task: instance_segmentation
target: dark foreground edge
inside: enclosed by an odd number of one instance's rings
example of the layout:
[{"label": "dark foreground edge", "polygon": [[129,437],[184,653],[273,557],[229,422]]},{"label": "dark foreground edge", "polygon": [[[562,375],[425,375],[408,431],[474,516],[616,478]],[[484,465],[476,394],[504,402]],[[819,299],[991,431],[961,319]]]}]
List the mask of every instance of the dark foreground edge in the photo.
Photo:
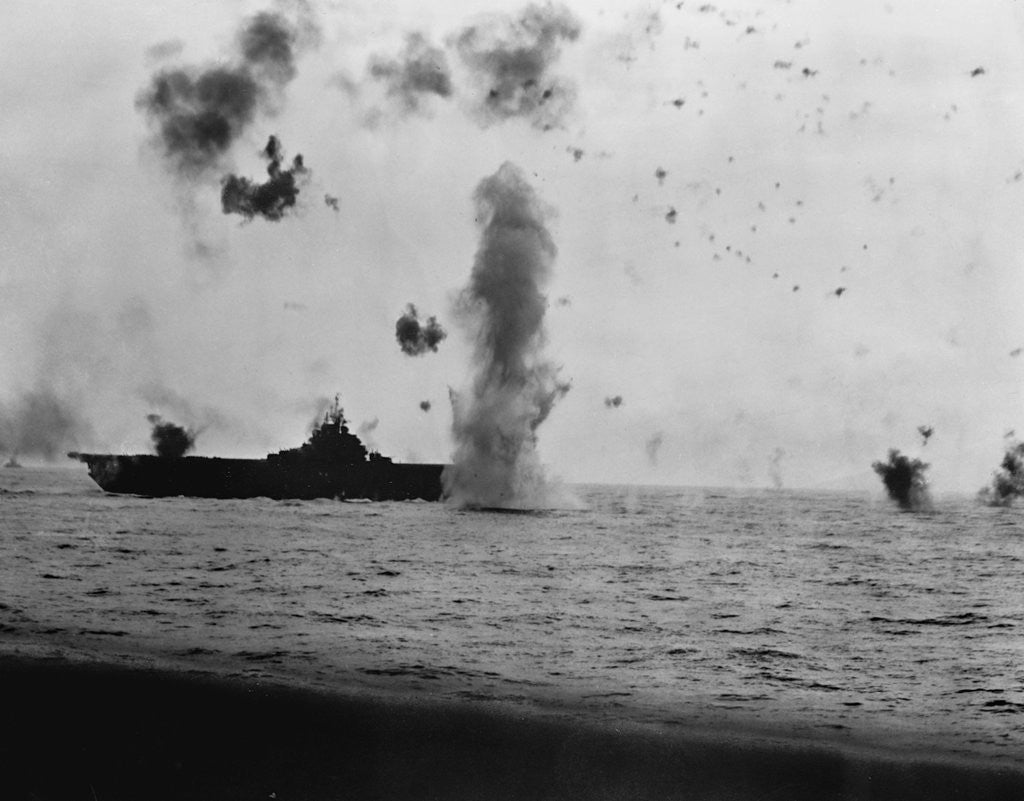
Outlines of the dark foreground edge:
[{"label": "dark foreground edge", "polygon": [[693,737],[619,731],[491,709],[340,695],[189,674],[0,657],[0,765],[3,797],[18,799],[112,801],[123,799],[488,799],[688,799],[780,799],[826,801],[830,799],[979,800],[1024,798],[1024,775],[1014,770],[844,752],[832,747],[783,745],[726,737]]}]

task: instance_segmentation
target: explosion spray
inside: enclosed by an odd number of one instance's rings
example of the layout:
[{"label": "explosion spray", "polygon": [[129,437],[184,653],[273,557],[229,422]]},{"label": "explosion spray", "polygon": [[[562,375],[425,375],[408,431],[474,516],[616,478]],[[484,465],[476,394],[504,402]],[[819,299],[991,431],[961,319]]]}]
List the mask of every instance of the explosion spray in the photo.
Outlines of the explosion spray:
[{"label": "explosion spray", "polygon": [[545,478],[536,449],[538,428],[570,386],[558,379],[558,367],[541,354],[546,341],[543,324],[547,303],[541,289],[549,282],[557,250],[545,223],[548,213],[517,166],[506,161],[496,173],[480,182],[475,193],[476,217],[481,227],[481,240],[468,285],[462,291],[457,303],[459,318],[476,345],[474,356],[475,375],[470,393],[452,394],[455,447],[453,462],[442,475],[447,496],[460,505],[478,507],[533,508],[565,503]]},{"label": "explosion spray", "polygon": [[930,466],[918,459],[912,459],[900,453],[899,449],[890,449],[887,462],[874,462],[871,467],[882,479],[890,498],[905,510],[920,510],[930,507],[930,500],[925,472]]}]

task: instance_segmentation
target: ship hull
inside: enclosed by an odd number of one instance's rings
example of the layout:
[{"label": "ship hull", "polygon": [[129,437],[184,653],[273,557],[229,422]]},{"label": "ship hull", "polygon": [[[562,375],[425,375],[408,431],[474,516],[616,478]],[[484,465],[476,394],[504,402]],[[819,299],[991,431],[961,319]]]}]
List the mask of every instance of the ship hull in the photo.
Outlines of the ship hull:
[{"label": "ship hull", "polygon": [[70,456],[87,464],[91,478],[106,492],[160,497],[181,496],[228,499],[233,498],[313,499],[317,498],[438,501],[442,496],[441,464],[404,464],[387,461],[348,466],[299,464],[279,458],[257,459],[235,459],[195,456],[171,458],[149,455],[123,455],[71,453]]}]

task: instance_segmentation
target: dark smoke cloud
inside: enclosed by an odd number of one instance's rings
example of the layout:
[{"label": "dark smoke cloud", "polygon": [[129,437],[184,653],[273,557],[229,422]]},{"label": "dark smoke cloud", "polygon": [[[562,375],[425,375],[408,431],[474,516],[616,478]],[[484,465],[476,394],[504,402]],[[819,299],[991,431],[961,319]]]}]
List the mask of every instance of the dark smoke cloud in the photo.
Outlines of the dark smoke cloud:
[{"label": "dark smoke cloud", "polygon": [[449,41],[479,81],[483,94],[477,108],[478,119],[485,125],[517,117],[528,119],[534,127],[545,130],[557,127],[571,108],[575,98],[575,89],[563,80],[549,74],[549,69],[559,57],[562,43],[574,41],[580,35],[581,25],[566,7],[530,4],[516,17],[496,15],[479,24],[466,27]]},{"label": "dark smoke cloud", "polygon": [[889,498],[897,503],[901,509],[910,510],[927,509],[930,505],[927,480],[925,474],[929,465],[918,459],[912,459],[904,455],[897,449],[890,449],[887,462],[874,462],[871,467],[882,479]]},{"label": "dark smoke cloud", "polygon": [[1015,498],[1024,495],[1024,442],[1019,442],[1011,439],[1007,446],[998,471],[994,473],[991,485],[982,489],[979,493],[979,500],[994,506],[1009,506]]},{"label": "dark smoke cloud", "polygon": [[622,405],[623,399],[621,395],[617,395],[612,397],[606,397],[604,400],[604,405],[608,408],[617,408]]},{"label": "dark smoke cloud", "polygon": [[927,445],[930,438],[934,433],[934,429],[932,426],[922,425],[917,428],[918,433],[922,436],[922,445]]},{"label": "dark smoke cloud", "polygon": [[56,459],[69,449],[77,446],[80,440],[89,435],[89,428],[74,407],[63,400],[57,391],[47,386],[40,386],[35,389],[22,393],[9,406],[0,406],[0,451],[10,454],[11,459],[16,462],[18,457],[34,457],[52,461]]},{"label": "dark smoke cloud", "polygon": [[404,51],[396,59],[387,59],[377,56],[371,59],[369,70],[371,77],[385,84],[387,95],[398,103],[402,111],[412,114],[421,111],[424,97],[431,95],[447,98],[452,94],[451,76],[444,52],[427,41],[422,34],[414,33],[407,37]]},{"label": "dark smoke cloud", "polygon": [[293,80],[297,73],[295,64],[296,54],[295,49],[298,32],[297,28],[277,12],[260,12],[252,17],[240,31],[238,37],[238,44],[243,63],[260,76],[278,86],[282,86]]},{"label": "dark smoke cloud", "polygon": [[415,305],[411,303],[407,305],[406,312],[401,315],[396,322],[395,328],[396,338],[404,354],[412,356],[422,355],[429,351],[437,352],[439,343],[447,337],[447,333],[433,315],[427,319],[426,323],[421,325]]},{"label": "dark smoke cloud", "polygon": [[259,112],[273,112],[277,95],[296,74],[295,62],[300,32],[297,26],[277,12],[261,12],[247,20],[239,32],[237,40],[238,51],[231,63],[204,68],[182,67],[159,71],[137,98],[136,106],[147,114],[156,130],[157,141],[169,166],[183,178],[194,179],[220,166],[234,142],[241,136]]},{"label": "dark smoke cloud", "polygon": [[330,208],[337,213],[340,212],[340,201],[338,197],[329,194],[325,194],[324,199],[325,205]]},{"label": "dark smoke cloud", "polygon": [[263,184],[257,183],[247,178],[229,174],[222,181],[222,209],[225,214],[236,213],[250,220],[258,216],[270,221],[279,221],[296,204],[299,192],[299,182],[309,173],[300,154],[295,156],[291,168],[283,170],[281,166],[284,157],[283,148],[276,136],[271,135],[261,155],[268,160],[267,172],[269,177]]},{"label": "dark smoke cloud", "polygon": [[432,403],[428,400],[424,400],[419,403],[419,408],[425,412],[429,412],[432,407]]},{"label": "dark smoke cloud", "polygon": [[151,414],[147,416],[147,420],[152,425],[151,436],[157,455],[163,458],[179,458],[183,456],[194,447],[196,433],[171,422],[163,420],[160,415]]},{"label": "dark smoke cloud", "polygon": [[467,394],[453,393],[453,431],[456,447],[452,464],[442,475],[448,496],[461,505],[484,507],[535,507],[564,503],[545,478],[536,449],[538,428],[550,414],[554,405],[570,388],[558,378],[558,367],[544,357],[545,334],[543,325],[547,302],[541,290],[549,282],[557,249],[545,224],[548,213],[518,167],[506,161],[496,173],[479,182],[474,197],[482,237],[469,280],[458,299],[458,317],[475,344],[473,385]]}]

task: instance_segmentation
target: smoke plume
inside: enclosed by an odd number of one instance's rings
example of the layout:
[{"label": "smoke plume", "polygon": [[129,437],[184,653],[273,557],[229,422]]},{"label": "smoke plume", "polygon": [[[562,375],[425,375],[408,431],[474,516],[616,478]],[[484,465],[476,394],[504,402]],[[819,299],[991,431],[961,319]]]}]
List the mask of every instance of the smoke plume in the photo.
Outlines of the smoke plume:
[{"label": "smoke plume", "polygon": [[657,466],[658,455],[664,441],[664,436],[662,432],[657,432],[645,442],[645,450],[649,463],[653,466]]},{"label": "smoke plume", "polygon": [[146,417],[152,426],[151,437],[157,455],[163,458],[178,458],[183,456],[194,447],[196,433],[168,421],[164,422],[160,415],[151,414]]},{"label": "smoke plume", "polygon": [[240,420],[216,407],[206,404],[197,404],[156,380],[141,383],[136,389],[136,393],[140,399],[150,406],[159,408],[189,422],[189,430],[195,438],[208,429],[233,430],[242,430],[246,424]]},{"label": "smoke plume", "polygon": [[358,426],[357,433],[359,437],[363,442],[367,450],[373,451],[377,450],[377,445],[373,433],[379,425],[379,418],[375,417],[372,420],[364,421]]},{"label": "smoke plume", "polygon": [[432,407],[432,402],[428,400],[424,400],[419,403],[419,409],[425,412],[429,412]]},{"label": "smoke plume", "polygon": [[447,333],[437,321],[435,316],[429,317],[425,324],[421,325],[415,304],[409,303],[405,312],[397,320],[395,326],[396,338],[403,352],[410,356],[422,355],[429,351],[437,352],[439,343],[447,337]]},{"label": "smoke plume", "polygon": [[979,499],[993,506],[1009,506],[1015,498],[1024,495],[1024,443],[1012,440],[1007,445],[999,470],[994,473],[991,485],[982,489],[979,493]]},{"label": "smoke plume", "polygon": [[613,397],[606,397],[604,400],[604,405],[608,408],[617,408],[622,405],[623,401],[623,397],[621,395],[617,395]]},{"label": "smoke plume", "polygon": [[250,220],[257,216],[272,221],[279,221],[296,203],[299,192],[299,180],[308,174],[300,154],[295,156],[291,168],[283,170],[281,166],[284,157],[283,148],[276,136],[271,135],[261,155],[268,160],[268,180],[261,184],[244,177],[228,174],[222,181],[222,209],[225,214],[236,213]]},{"label": "smoke plume", "polygon": [[13,461],[17,461],[17,457],[37,457],[51,462],[68,449],[76,446],[80,438],[88,436],[88,427],[74,408],[68,404],[51,388],[41,386],[18,396],[10,406],[0,406],[0,451],[9,453]]},{"label": "smoke plume", "polygon": [[545,477],[537,453],[537,430],[570,387],[558,379],[558,367],[542,355],[546,339],[543,324],[547,302],[542,290],[550,279],[557,250],[545,223],[548,213],[518,167],[506,161],[495,174],[482,180],[475,191],[476,217],[481,228],[481,239],[469,280],[457,302],[460,321],[475,344],[473,382],[468,393],[452,393],[455,448],[452,465],[442,474],[447,495],[459,505],[481,507],[532,507],[562,503]]},{"label": "smoke plume", "polygon": [[889,497],[905,510],[919,510],[930,507],[930,501],[925,473],[929,465],[918,459],[912,459],[900,453],[899,449],[890,449],[887,462],[874,462],[871,467],[882,479]]},{"label": "smoke plume", "polygon": [[387,95],[398,103],[404,113],[415,113],[421,111],[424,97],[432,94],[446,99],[452,95],[452,82],[445,54],[441,49],[431,45],[421,34],[414,33],[407,36],[405,50],[398,58],[389,60],[378,56],[370,61],[369,72],[373,78],[385,84]]},{"label": "smoke plume", "polygon": [[922,437],[922,445],[926,446],[930,438],[934,432],[933,426],[923,425],[918,427],[917,431]]},{"label": "smoke plume", "polygon": [[220,166],[224,157],[260,111],[272,113],[279,93],[296,75],[295,61],[300,37],[300,28],[278,13],[266,11],[249,18],[238,33],[236,54],[229,64],[204,68],[182,67],[161,70],[154,75],[148,88],[140,92],[135,105],[147,114],[156,130],[156,140],[169,166],[182,178],[194,179]]},{"label": "smoke plume", "polygon": [[574,41],[580,35],[581,25],[567,8],[549,4],[545,6],[530,4],[516,17],[496,15],[479,24],[466,27],[452,38],[451,43],[462,60],[478,79],[483,95],[478,105],[477,114],[481,124],[486,125],[516,117],[528,119],[534,127],[545,130],[557,127],[571,108],[575,98],[575,89],[563,80],[549,74],[549,69],[559,57],[562,43]]},{"label": "smoke plume", "polygon": [[773,452],[769,460],[769,476],[774,489],[778,490],[783,488],[782,461],[786,454],[783,448],[776,447]]}]

